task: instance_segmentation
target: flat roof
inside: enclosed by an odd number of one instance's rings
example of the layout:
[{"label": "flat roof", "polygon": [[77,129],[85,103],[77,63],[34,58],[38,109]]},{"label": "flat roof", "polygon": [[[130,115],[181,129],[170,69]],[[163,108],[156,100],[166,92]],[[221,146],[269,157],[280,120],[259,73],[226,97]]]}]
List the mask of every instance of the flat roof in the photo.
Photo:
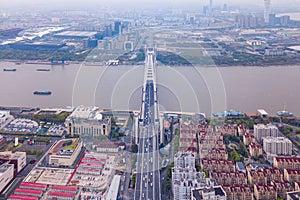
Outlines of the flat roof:
[{"label": "flat roof", "polygon": [[9,196],[8,200],[38,200],[38,197],[29,196],[21,195],[13,194]]},{"label": "flat roof", "polygon": [[25,187],[40,188],[45,188],[48,186],[46,184],[31,182],[22,182],[20,185],[20,187]]},{"label": "flat roof", "polygon": [[75,37],[91,37],[97,34],[97,32],[83,31],[63,31],[63,32],[55,34],[54,36],[60,36]]},{"label": "flat roof", "polygon": [[40,195],[44,192],[40,190],[29,189],[17,188],[14,192],[14,193],[18,192],[19,193],[25,194],[23,193],[28,194],[36,194]]},{"label": "flat roof", "polygon": [[48,191],[48,196],[61,197],[73,197],[76,195],[72,193],[58,192],[50,191],[49,193]]},{"label": "flat roof", "polygon": [[117,198],[118,193],[119,189],[120,181],[121,176],[119,175],[114,175],[113,179],[108,191],[106,198],[106,200],[116,200]]},{"label": "flat roof", "polygon": [[57,185],[53,185],[52,184],[51,189],[57,190],[72,191],[77,191],[77,186],[65,186]]}]

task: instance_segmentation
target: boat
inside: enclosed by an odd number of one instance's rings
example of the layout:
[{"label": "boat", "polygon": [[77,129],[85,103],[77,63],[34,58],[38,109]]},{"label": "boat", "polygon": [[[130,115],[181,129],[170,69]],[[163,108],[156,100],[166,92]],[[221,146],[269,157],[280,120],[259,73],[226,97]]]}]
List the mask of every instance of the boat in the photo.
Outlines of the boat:
[{"label": "boat", "polygon": [[281,111],[278,111],[277,114],[278,116],[283,117],[292,117],[294,114],[285,110]]},{"label": "boat", "polygon": [[53,93],[50,91],[34,91],[33,94],[38,95],[50,95]]},{"label": "boat", "polygon": [[8,71],[15,72],[17,70],[14,68],[6,68],[2,70],[4,71]]},{"label": "boat", "polygon": [[36,69],[36,71],[50,71],[50,69],[46,69],[40,68],[41,69]]}]

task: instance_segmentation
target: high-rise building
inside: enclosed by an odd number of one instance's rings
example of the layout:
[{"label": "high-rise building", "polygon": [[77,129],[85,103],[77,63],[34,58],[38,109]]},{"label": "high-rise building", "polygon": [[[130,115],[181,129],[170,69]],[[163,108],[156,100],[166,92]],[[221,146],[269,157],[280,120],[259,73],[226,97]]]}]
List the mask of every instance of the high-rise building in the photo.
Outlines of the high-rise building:
[{"label": "high-rise building", "polygon": [[205,178],[205,173],[203,172],[197,172],[195,166],[195,158],[193,154],[189,153],[181,153],[174,156],[174,166],[172,169],[172,188],[174,196],[174,200],[190,200],[192,196],[191,190],[197,188],[201,187],[212,186],[212,182],[211,184],[209,178]]},{"label": "high-rise building", "polygon": [[213,0],[210,0],[209,9],[209,15],[212,16],[213,12]]},{"label": "high-rise building", "polygon": [[292,142],[288,139],[284,137],[265,137],[263,140],[263,147],[264,151],[268,154],[279,155],[291,155],[292,153]]},{"label": "high-rise building", "polygon": [[275,125],[269,124],[266,125],[262,124],[256,124],[258,125],[254,125],[254,136],[259,143],[261,143],[262,142],[264,137],[273,136],[273,137],[277,137],[278,135],[278,129]]},{"label": "high-rise building", "polygon": [[272,0],[264,0],[264,20],[266,24],[269,24],[269,18],[271,7],[271,2],[270,1]]}]

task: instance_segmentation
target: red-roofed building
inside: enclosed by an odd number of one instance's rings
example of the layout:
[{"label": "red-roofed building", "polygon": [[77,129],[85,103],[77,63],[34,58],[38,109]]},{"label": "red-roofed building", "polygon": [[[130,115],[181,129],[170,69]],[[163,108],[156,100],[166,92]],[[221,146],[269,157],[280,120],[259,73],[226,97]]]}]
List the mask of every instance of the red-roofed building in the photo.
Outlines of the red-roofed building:
[{"label": "red-roofed building", "polygon": [[300,182],[300,168],[298,169],[284,169],[284,180],[286,180],[290,182],[290,183],[299,182]]},{"label": "red-roofed building", "polygon": [[77,186],[64,186],[56,185],[52,185],[51,187],[51,191],[60,192],[72,193],[76,193],[78,189]]},{"label": "red-roofed building", "polygon": [[287,192],[293,191],[293,189],[291,185],[288,181],[276,181],[276,180],[271,182],[271,185],[274,185],[277,192],[278,197],[280,197],[284,199],[287,199]]},{"label": "red-roofed building", "polygon": [[19,188],[30,189],[41,190],[45,191],[47,189],[47,185],[45,184],[30,182],[22,182],[19,187]]},{"label": "red-roofed building", "polygon": [[13,194],[9,196],[8,200],[38,200],[38,197],[29,196],[19,195]]},{"label": "red-roofed building", "polygon": [[217,184],[222,185],[230,185],[239,184],[237,185],[247,184],[247,178],[246,173],[245,173],[241,171],[232,171],[228,172],[222,171],[210,171],[210,176],[212,180],[216,181]]},{"label": "red-roofed building", "polygon": [[255,143],[255,139],[254,135],[253,135],[249,133],[245,133],[243,136],[243,143],[247,146],[251,143]]},{"label": "red-roofed building", "polygon": [[262,147],[258,144],[254,143],[250,143],[249,148],[249,153],[251,157],[257,157],[261,155],[262,155],[263,151],[262,152]]},{"label": "red-roofed building", "polygon": [[227,171],[227,172],[231,171],[235,171],[235,166],[234,161],[230,160],[220,159],[210,159],[204,158],[202,159],[201,160],[201,167],[202,169],[206,169],[210,171],[214,170],[219,171]]},{"label": "red-roofed building", "polygon": [[295,191],[299,191],[300,189],[300,182],[296,182],[294,183]]},{"label": "red-roofed building", "polygon": [[57,200],[73,200],[73,199],[75,196],[75,194],[71,193],[61,192],[57,192],[49,191],[47,195],[48,199],[51,198],[53,198]]},{"label": "red-roofed building", "polygon": [[14,192],[14,194],[23,195],[32,196],[41,197],[43,195],[43,191],[39,190],[27,189],[17,188]]},{"label": "red-roofed building", "polygon": [[254,195],[256,199],[257,200],[273,200],[277,199],[277,193],[275,187],[276,186],[270,185],[265,185],[259,184],[255,184],[254,187]]},{"label": "red-roofed building", "polygon": [[235,199],[244,200],[253,200],[253,190],[251,186],[246,184],[239,185],[235,184],[236,185],[222,185],[223,188],[227,195],[227,200],[237,200]]},{"label": "red-roofed building", "polygon": [[274,157],[273,163],[274,167],[276,167],[280,169],[300,169],[300,157]]}]

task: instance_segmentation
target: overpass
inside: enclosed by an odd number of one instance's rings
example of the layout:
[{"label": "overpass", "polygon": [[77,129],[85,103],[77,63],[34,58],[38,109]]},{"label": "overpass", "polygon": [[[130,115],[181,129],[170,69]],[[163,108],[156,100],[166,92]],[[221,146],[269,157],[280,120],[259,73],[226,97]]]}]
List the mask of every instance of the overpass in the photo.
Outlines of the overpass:
[{"label": "overpass", "polygon": [[154,48],[147,48],[146,56],[145,61],[145,66],[144,83],[142,91],[142,101],[139,119],[138,118],[139,130],[139,135],[138,144],[139,148],[136,166],[137,171],[136,178],[134,200],[161,200],[160,185],[160,180],[159,147],[159,116],[157,98],[157,90],[156,86],[155,73],[156,53]]}]

